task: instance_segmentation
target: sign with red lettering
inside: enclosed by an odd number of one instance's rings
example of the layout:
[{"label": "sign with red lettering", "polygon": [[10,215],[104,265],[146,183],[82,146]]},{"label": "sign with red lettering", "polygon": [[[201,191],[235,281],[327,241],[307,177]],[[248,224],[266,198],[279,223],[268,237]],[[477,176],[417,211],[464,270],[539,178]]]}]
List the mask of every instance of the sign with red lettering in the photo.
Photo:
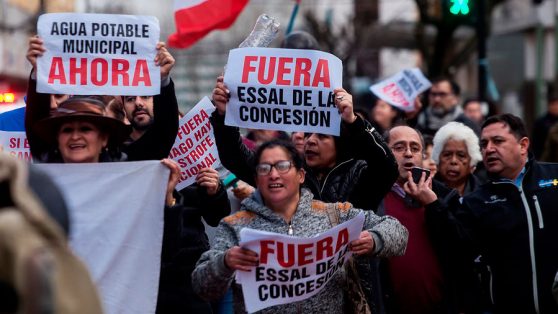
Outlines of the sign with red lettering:
[{"label": "sign with red lettering", "polygon": [[224,81],[231,93],[231,97],[226,109],[225,124],[247,128],[290,131],[314,132],[339,136],[341,117],[335,104],[333,90],[342,86],[342,61],[335,56],[324,52],[311,50],[259,48],[238,48],[230,51],[224,78]]},{"label": "sign with red lettering", "polygon": [[25,132],[16,132],[0,131],[0,145],[4,153],[7,153],[21,160],[24,160],[30,162],[32,161],[32,157],[30,151],[30,147]]},{"label": "sign with red lettering", "polygon": [[421,93],[430,88],[431,84],[429,80],[425,78],[422,72],[417,68],[404,70],[391,77],[371,86],[370,89],[375,95],[389,104],[405,111],[411,111],[415,110],[415,106],[414,102],[416,97]]},{"label": "sign with red lettering", "polygon": [[40,15],[37,25],[38,33],[43,40],[46,51],[41,57],[37,58],[37,91],[43,93],[91,95],[155,95],[160,93],[160,69],[155,65],[156,47],[160,33],[158,20],[151,16],[142,16],[99,14],[54,13]]},{"label": "sign with red lettering", "polygon": [[349,250],[349,243],[359,238],[364,222],[364,214],[360,213],[355,217],[313,238],[302,238],[281,234],[245,228],[240,231],[240,246],[258,253],[259,259],[259,265],[249,272],[236,271],[236,280],[242,287],[246,309],[250,313],[272,306],[304,300],[320,292],[333,276],[344,264],[352,254]]},{"label": "sign with red lettering", "polygon": [[209,118],[211,114],[215,109],[208,97],[204,97],[200,102],[183,117],[179,120],[179,130],[173,146],[170,153],[169,158],[174,160],[181,166],[181,178],[175,189],[180,190],[190,185],[195,182],[195,178],[200,169],[207,167],[216,168],[221,164],[218,154],[213,131]]}]

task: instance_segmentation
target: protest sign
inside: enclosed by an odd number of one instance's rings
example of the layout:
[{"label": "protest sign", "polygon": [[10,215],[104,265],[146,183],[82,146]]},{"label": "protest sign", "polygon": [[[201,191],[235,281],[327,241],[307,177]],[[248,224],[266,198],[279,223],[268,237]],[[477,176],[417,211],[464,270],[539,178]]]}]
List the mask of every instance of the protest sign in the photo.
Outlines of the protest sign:
[{"label": "protest sign", "polygon": [[122,314],[155,313],[157,299],[163,231],[163,221],[166,187],[170,171],[158,161],[137,162],[70,164],[40,164],[36,166],[49,174],[60,188],[69,208],[71,220],[70,245],[73,250],[85,263],[100,293],[105,314]]},{"label": "protest sign", "polygon": [[37,91],[43,93],[93,95],[155,95],[160,93],[160,69],[155,65],[156,47],[160,33],[158,20],[154,17],[144,16],[97,14],[53,13],[40,15],[37,25],[38,33],[43,40],[46,51],[41,57],[37,58]]},{"label": "protest sign", "polygon": [[176,189],[180,190],[190,185],[195,182],[195,178],[200,169],[207,167],[214,168],[218,167],[220,164],[217,148],[213,131],[209,118],[211,114],[215,109],[208,97],[204,97],[198,104],[183,117],[179,120],[179,130],[173,146],[168,157],[174,160],[181,166],[181,177]]},{"label": "protest sign", "polygon": [[429,80],[425,78],[421,71],[417,68],[404,70],[391,77],[371,86],[370,89],[375,95],[389,104],[405,111],[412,111],[415,109],[414,100],[419,94],[430,88],[431,84]]},{"label": "protest sign", "polygon": [[32,161],[32,157],[30,151],[30,147],[25,132],[16,132],[0,131],[0,145],[5,153],[7,153],[21,160],[24,160],[30,162]]},{"label": "protest sign", "polygon": [[333,90],[342,86],[342,62],[336,57],[328,53],[310,50],[258,48],[238,48],[230,51],[224,78],[225,83],[231,92],[231,96],[226,111],[225,124],[239,127],[274,130],[314,132],[339,136],[341,117],[335,104]]},{"label": "protest sign", "polygon": [[246,310],[251,313],[271,306],[301,301],[319,293],[352,254],[349,250],[349,243],[359,238],[364,222],[364,214],[360,213],[356,217],[337,226],[313,238],[302,238],[245,228],[240,231],[240,246],[258,253],[259,259],[259,265],[250,272],[236,271],[236,277],[237,283],[241,284],[245,302]]}]

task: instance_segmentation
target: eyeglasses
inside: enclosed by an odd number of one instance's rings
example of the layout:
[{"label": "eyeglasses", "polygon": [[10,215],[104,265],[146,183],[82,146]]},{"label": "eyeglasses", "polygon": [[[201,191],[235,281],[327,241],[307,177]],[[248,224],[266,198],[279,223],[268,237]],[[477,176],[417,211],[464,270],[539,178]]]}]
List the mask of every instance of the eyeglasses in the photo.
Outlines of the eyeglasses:
[{"label": "eyeglasses", "polygon": [[404,144],[397,144],[391,147],[390,147],[392,151],[398,153],[398,154],[402,154],[406,152],[409,148],[411,152],[413,154],[418,154],[422,152],[422,149],[420,145],[416,144],[412,144],[408,146]]},{"label": "eyeglasses", "polygon": [[279,161],[274,164],[264,163],[258,164],[256,167],[256,171],[257,175],[262,176],[267,175],[271,172],[272,168],[276,169],[278,173],[283,174],[288,172],[292,166],[292,162],[290,161]]}]

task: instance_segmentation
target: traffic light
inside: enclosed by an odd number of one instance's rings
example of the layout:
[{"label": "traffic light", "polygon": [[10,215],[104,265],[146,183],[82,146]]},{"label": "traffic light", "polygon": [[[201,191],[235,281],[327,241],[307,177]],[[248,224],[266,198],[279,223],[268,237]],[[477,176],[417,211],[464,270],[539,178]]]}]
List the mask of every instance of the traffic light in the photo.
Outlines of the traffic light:
[{"label": "traffic light", "polygon": [[446,23],[457,25],[468,25],[472,26],[475,25],[477,17],[476,14],[475,2],[480,0],[442,0],[442,6],[443,18]]},{"label": "traffic light", "polygon": [[463,16],[470,14],[469,1],[470,0],[449,0],[450,2],[449,12],[454,15],[465,15]]}]

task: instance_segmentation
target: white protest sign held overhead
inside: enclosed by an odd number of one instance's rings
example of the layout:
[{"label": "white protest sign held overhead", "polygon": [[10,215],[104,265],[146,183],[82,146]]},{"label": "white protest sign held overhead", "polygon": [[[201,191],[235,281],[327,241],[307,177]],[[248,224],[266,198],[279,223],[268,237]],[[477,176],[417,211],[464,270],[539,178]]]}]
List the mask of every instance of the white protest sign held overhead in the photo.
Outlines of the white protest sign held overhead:
[{"label": "white protest sign held overhead", "polygon": [[159,22],[155,17],[147,16],[100,14],[51,13],[40,15],[37,25],[38,33],[44,42],[45,53],[37,59],[37,91],[43,93],[93,95],[155,95],[160,93],[160,68],[155,64],[156,46],[160,36]]},{"label": "white protest sign held overhead", "polygon": [[212,168],[216,168],[221,164],[219,158],[213,130],[209,118],[211,114],[215,109],[208,97],[204,97],[200,102],[183,117],[179,120],[179,130],[173,146],[170,152],[169,157],[177,162],[181,168],[181,177],[179,182],[176,187],[178,191],[194,183],[196,176],[200,169],[207,167]]},{"label": "white protest sign held overhead", "polygon": [[166,187],[169,176],[169,169],[157,161],[72,164],[38,164],[37,167],[47,172],[60,188],[68,206],[71,218],[70,245],[72,249],[85,263],[99,291],[105,313],[110,314],[155,314],[159,281],[160,261],[163,233],[163,221]]},{"label": "white protest sign held overhead", "polygon": [[336,57],[328,53],[311,50],[260,48],[238,48],[230,51],[224,78],[225,83],[230,91],[231,95],[226,111],[225,124],[247,128],[275,130],[315,132],[324,134],[339,135],[340,129],[341,117],[334,102],[334,89],[342,86],[342,62]]},{"label": "white protest sign held overhead", "polygon": [[259,259],[259,265],[249,272],[237,271],[236,276],[237,283],[241,284],[245,302],[246,310],[251,313],[271,306],[295,302],[307,299],[320,292],[339,269],[352,254],[349,250],[349,243],[359,238],[364,222],[364,214],[360,213],[356,217],[337,226],[313,238],[302,238],[245,228],[240,231],[240,246],[258,253]]},{"label": "white protest sign held overhead", "polygon": [[4,153],[7,153],[21,160],[24,160],[30,162],[32,161],[32,157],[30,151],[30,147],[25,132],[0,131],[0,145],[2,148]]},{"label": "white protest sign held overhead", "polygon": [[413,111],[415,107],[414,101],[417,96],[431,87],[431,83],[418,68],[404,70],[378,83],[371,86],[370,89],[375,95],[389,104],[405,111]]}]

